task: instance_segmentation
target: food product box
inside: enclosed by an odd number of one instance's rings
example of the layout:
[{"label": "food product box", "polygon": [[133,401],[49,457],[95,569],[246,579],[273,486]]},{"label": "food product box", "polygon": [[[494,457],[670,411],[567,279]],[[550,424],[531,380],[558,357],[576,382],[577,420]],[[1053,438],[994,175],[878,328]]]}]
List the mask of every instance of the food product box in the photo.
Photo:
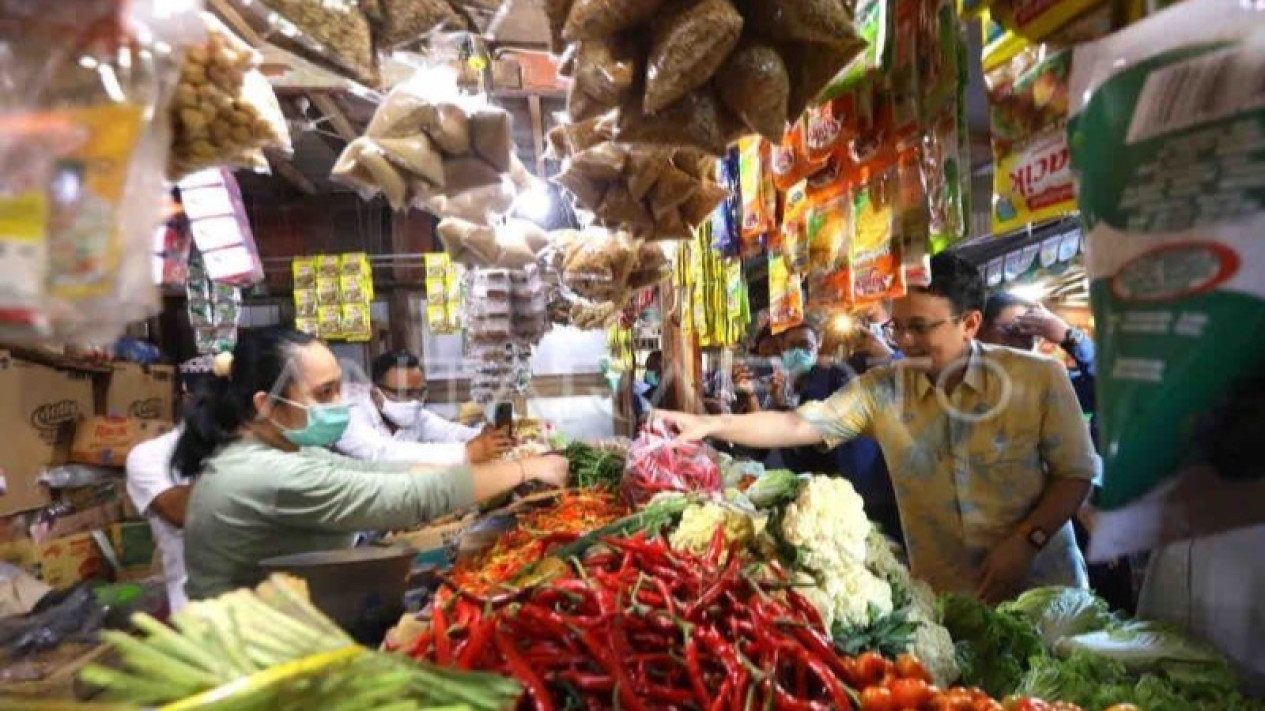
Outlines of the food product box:
[{"label": "food product box", "polygon": [[89,375],[65,371],[15,358],[7,351],[0,350],[0,421],[4,426],[4,446],[0,447],[0,517],[49,504],[48,492],[36,482],[43,469],[53,463],[59,439],[64,431],[68,436],[70,424],[94,412],[93,382]]},{"label": "food product box", "polygon": [[132,418],[95,416],[81,421],[77,424],[69,459],[76,463],[116,467],[123,467],[132,448],[138,444],[158,436],[170,430],[172,426],[169,422]]},{"label": "food product box", "polygon": [[152,420],[171,420],[174,415],[176,376],[174,367],[158,365],[148,366],[132,363],[116,363],[109,381],[106,402],[106,413],[115,416]]}]

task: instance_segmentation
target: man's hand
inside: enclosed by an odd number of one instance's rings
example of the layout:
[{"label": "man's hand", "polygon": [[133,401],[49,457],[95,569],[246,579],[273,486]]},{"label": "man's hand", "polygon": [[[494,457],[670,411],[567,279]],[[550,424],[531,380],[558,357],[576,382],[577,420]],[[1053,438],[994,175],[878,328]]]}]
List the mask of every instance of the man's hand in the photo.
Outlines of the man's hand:
[{"label": "man's hand", "polygon": [[1015,532],[996,546],[988,555],[981,570],[981,578],[977,593],[978,598],[989,604],[996,604],[1014,597],[1028,577],[1037,551],[1020,532]]},{"label": "man's hand", "polygon": [[513,447],[513,441],[503,430],[487,428],[477,436],[467,442],[466,447],[468,460],[473,464],[479,464],[495,460],[499,458]]},{"label": "man's hand", "polygon": [[786,408],[788,403],[787,390],[787,372],[779,368],[774,371],[770,380],[770,396],[773,405],[778,408]]},{"label": "man's hand", "polygon": [[743,364],[736,364],[732,371],[732,380],[735,392],[740,395],[748,395],[754,393],[755,387],[755,379],[750,368]]},{"label": "man's hand", "polygon": [[534,457],[521,460],[527,479],[536,480],[557,488],[566,488],[569,478],[569,462],[565,457],[558,455],[548,455],[539,457]]},{"label": "man's hand", "polygon": [[1030,310],[1015,320],[1014,326],[1021,334],[1038,336],[1054,344],[1062,343],[1066,336],[1070,326],[1059,317],[1043,307],[1039,306]]},{"label": "man's hand", "polygon": [[671,431],[675,431],[679,439],[687,441],[699,441],[713,435],[716,430],[716,420],[710,416],[702,416],[685,413],[660,410],[654,410],[651,416],[651,421],[662,425]]}]

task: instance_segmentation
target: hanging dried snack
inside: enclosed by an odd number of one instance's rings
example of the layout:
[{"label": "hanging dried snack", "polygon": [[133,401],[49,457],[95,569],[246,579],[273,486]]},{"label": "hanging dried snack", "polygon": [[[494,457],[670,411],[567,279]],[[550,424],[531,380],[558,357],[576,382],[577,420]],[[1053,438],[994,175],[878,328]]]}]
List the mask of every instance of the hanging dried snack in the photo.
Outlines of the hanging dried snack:
[{"label": "hanging dried snack", "polygon": [[646,197],[664,172],[668,170],[671,165],[672,150],[668,149],[661,149],[645,147],[637,147],[630,151],[626,174],[627,183],[630,194],[636,199],[640,200]]},{"label": "hanging dried snack", "polygon": [[671,161],[672,165],[693,177],[701,179],[714,177],[717,161],[715,157],[697,149],[688,147],[677,149],[673,154]]},{"label": "hanging dried snack", "polygon": [[570,9],[563,31],[563,38],[572,41],[608,37],[643,24],[653,18],[663,4],[665,0],[575,0]]},{"label": "hanging dried snack", "polygon": [[723,155],[727,146],[720,125],[720,106],[710,89],[705,88],[689,94],[663,111],[649,116],[642,110],[638,100],[630,101],[620,113],[616,133],[616,139],[625,142],[644,143],[685,147],[696,147],[714,155]]},{"label": "hanging dried snack", "polygon": [[416,87],[409,83],[404,83],[392,90],[376,110],[365,133],[368,137],[379,138],[405,137],[421,132],[423,125],[434,123],[436,110],[433,103],[417,93]]},{"label": "hanging dried snack", "polygon": [[422,128],[447,155],[460,156],[469,154],[471,142],[469,119],[465,109],[453,104],[444,103],[436,105],[434,112],[429,114],[423,113],[424,120]]},{"label": "hanging dried snack", "polygon": [[445,177],[444,185],[446,194],[454,195],[471,189],[499,183],[501,179],[500,173],[485,161],[473,156],[449,159],[444,163]]},{"label": "hanging dried snack", "polygon": [[397,211],[403,210],[407,205],[407,195],[408,189],[406,181],[399,171],[388,162],[379,148],[370,144],[364,147],[357,160],[364,168],[372,178],[372,182],[383,194],[392,208]]},{"label": "hanging dried snack", "polygon": [[570,160],[570,166],[592,180],[603,181],[616,181],[622,176],[629,159],[629,152],[626,146],[609,142],[604,142],[573,155]]},{"label": "hanging dried snack", "polygon": [[489,108],[476,111],[469,118],[470,141],[475,154],[483,159],[500,172],[508,172],[510,169],[513,146],[509,123],[509,116],[505,111],[495,108]]},{"label": "hanging dried snack", "polygon": [[837,73],[863,48],[853,34],[848,34],[852,38],[849,43],[817,44],[800,43],[786,44],[781,47],[784,60],[789,72],[791,87],[787,116],[787,121],[794,122],[814,100]]},{"label": "hanging dried snack", "polygon": [[777,41],[821,43],[849,45],[855,36],[851,13],[843,0],[735,0],[738,8],[746,19],[748,28],[753,32]]},{"label": "hanging dried snack", "polygon": [[544,0],[544,8],[550,31],[550,44],[552,53],[559,54],[566,45],[563,36],[563,31],[574,0]]},{"label": "hanging dried snack", "polygon": [[442,156],[429,138],[424,133],[407,138],[384,138],[373,141],[393,165],[405,170],[422,179],[431,186],[443,187],[445,183],[445,171]]},{"label": "hanging dried snack", "polygon": [[681,215],[688,225],[694,226],[701,223],[724,201],[728,194],[724,187],[706,180],[700,186],[697,193],[682,205]]},{"label": "hanging dried snack", "polygon": [[613,132],[607,130],[610,124],[602,117],[576,123],[560,125],[551,130],[548,136],[552,158],[560,160],[598,144],[606,140],[610,140],[614,138]]},{"label": "hanging dried snack", "polygon": [[642,202],[633,198],[625,184],[616,183],[609,186],[596,213],[606,223],[616,225],[627,225],[637,228],[647,228],[654,224],[653,218]]},{"label": "hanging dried snack", "polygon": [[683,204],[694,197],[700,188],[700,181],[677,168],[671,167],[663,171],[650,193],[650,199],[651,211],[656,221],[662,220],[669,212],[675,212]]},{"label": "hanging dried snack", "polygon": [[654,22],[653,43],[648,57],[644,106],[648,113],[658,113],[688,93],[706,84],[736,46],[743,26],[743,19],[728,0],[674,0]]},{"label": "hanging dried snack", "polygon": [[732,110],[752,129],[770,141],[779,141],[786,126],[790,93],[790,76],[781,55],[772,46],[752,43],[742,46],[728,58],[718,71],[715,80],[718,96],[725,105]]},{"label": "hanging dried snack", "polygon": [[[306,0],[266,0],[266,6],[294,25],[305,40],[322,45],[321,57],[331,57],[338,66],[350,72],[353,78],[369,86],[377,86],[380,78],[368,19],[354,1],[340,0],[333,2]],[[250,3],[241,3],[240,7],[250,7]]]},{"label": "hanging dried snack", "polygon": [[586,40],[580,43],[575,65],[575,73],[568,96],[568,112],[573,120],[581,121],[593,118],[622,104],[632,87],[638,71],[638,65],[635,48],[628,43],[615,38]]},{"label": "hanging dried snack", "polygon": [[600,204],[606,189],[606,183],[594,180],[567,163],[564,168],[553,180],[574,196],[581,207],[591,210],[595,208]]},{"label": "hanging dried snack", "polygon": [[464,18],[445,0],[381,0],[383,18],[376,38],[380,47],[391,47],[416,41],[432,31],[439,29],[449,31],[466,30],[468,26]]},{"label": "hanging dried snack", "polygon": [[372,145],[370,139],[362,137],[356,139],[347,145],[339,156],[331,171],[331,177],[360,191],[368,193],[376,192],[377,188],[372,175],[359,160],[365,148]]},{"label": "hanging dried snack", "polygon": [[663,218],[656,223],[655,229],[652,239],[659,240],[684,240],[693,238],[693,230],[686,222],[678,209],[665,214]]}]

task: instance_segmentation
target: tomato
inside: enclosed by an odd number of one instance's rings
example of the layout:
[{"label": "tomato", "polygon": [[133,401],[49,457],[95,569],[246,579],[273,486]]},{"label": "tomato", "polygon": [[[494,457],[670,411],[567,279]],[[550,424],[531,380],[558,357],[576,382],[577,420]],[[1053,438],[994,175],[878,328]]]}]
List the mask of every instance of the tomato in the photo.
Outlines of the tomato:
[{"label": "tomato", "polygon": [[1125,703],[1113,705],[1104,711],[1142,711],[1139,707],[1133,704]]},{"label": "tomato", "polygon": [[1005,711],[1005,707],[999,702],[990,698],[976,698],[972,707],[972,711]]},{"label": "tomato", "polygon": [[932,681],[931,675],[914,656],[907,654],[902,654],[897,657],[895,664],[895,671],[898,676],[902,678],[907,678],[920,679],[929,683]]},{"label": "tomato", "polygon": [[934,696],[931,700],[929,704],[930,711],[973,711],[973,703],[968,693],[960,689],[953,689]]},{"label": "tomato", "polygon": [[864,689],[860,695],[860,705],[861,711],[896,711],[896,706],[893,700],[892,694],[888,689],[881,687],[875,686]]},{"label": "tomato", "polygon": [[1051,711],[1049,704],[1042,700],[1030,697],[1007,697],[1008,702],[1005,708],[1009,711]]},{"label": "tomato", "polygon": [[865,652],[857,658],[858,685],[865,687],[879,682],[889,671],[890,663],[876,652]]},{"label": "tomato", "polygon": [[893,699],[898,707],[919,708],[928,703],[935,694],[924,681],[916,679],[896,679],[890,686]]}]

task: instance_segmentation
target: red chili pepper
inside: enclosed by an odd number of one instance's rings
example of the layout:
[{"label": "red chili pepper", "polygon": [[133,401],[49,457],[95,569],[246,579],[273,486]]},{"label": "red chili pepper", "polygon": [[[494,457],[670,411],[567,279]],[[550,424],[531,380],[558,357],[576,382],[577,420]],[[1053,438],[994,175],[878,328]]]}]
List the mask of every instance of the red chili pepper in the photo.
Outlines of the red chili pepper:
[{"label": "red chili pepper", "polygon": [[721,577],[688,608],[684,615],[687,620],[695,621],[699,613],[717,602],[725,591],[731,587],[740,578],[741,566],[740,556],[731,556],[729,563],[721,574]]},{"label": "red chili pepper", "polygon": [[686,660],[690,683],[695,697],[702,709],[710,708],[712,701],[704,683],[697,636],[689,633],[686,638],[685,648]]},{"label": "red chili pepper", "polygon": [[616,682],[619,698],[623,706],[630,711],[646,711],[646,707],[640,701],[621,661],[613,656],[609,648],[604,644],[600,642],[589,631],[579,630],[579,637],[581,641],[595,659],[609,674]]},{"label": "red chili pepper", "polygon": [[678,616],[678,607],[676,599],[665,581],[657,577],[652,580],[663,599],[668,613],[674,617]]},{"label": "red chili pepper", "polygon": [[731,679],[725,679],[720,687],[717,695],[710,705],[707,707],[707,711],[724,711],[729,697],[733,691],[734,681]]},{"label": "red chili pepper", "polygon": [[414,643],[409,655],[416,659],[425,658],[429,652],[433,644],[433,631],[428,631],[421,634]]},{"label": "red chili pepper", "polygon": [[485,649],[496,628],[497,622],[493,619],[485,619],[477,621],[471,631],[470,637],[457,655],[457,668],[463,670],[472,670]]},{"label": "red chili pepper", "polygon": [[609,693],[614,690],[615,682],[608,676],[589,674],[584,674],[577,672],[564,672],[558,677],[563,681],[570,684],[583,691],[603,693]]},{"label": "red chili pepper", "polygon": [[498,630],[495,634],[495,643],[497,648],[513,675],[522,683],[533,702],[537,711],[553,711],[552,700],[548,690],[543,682],[535,672],[519,654],[512,641],[507,637],[503,631]]},{"label": "red chili pepper", "polygon": [[432,605],[432,629],[434,634],[435,652],[436,663],[442,666],[450,666],[452,662],[451,649],[451,641],[448,635],[448,628],[443,605]]},{"label": "red chili pepper", "polygon": [[726,545],[723,526],[718,526],[714,531],[706,553],[706,560],[714,566],[719,565],[722,557],[725,553]]}]

